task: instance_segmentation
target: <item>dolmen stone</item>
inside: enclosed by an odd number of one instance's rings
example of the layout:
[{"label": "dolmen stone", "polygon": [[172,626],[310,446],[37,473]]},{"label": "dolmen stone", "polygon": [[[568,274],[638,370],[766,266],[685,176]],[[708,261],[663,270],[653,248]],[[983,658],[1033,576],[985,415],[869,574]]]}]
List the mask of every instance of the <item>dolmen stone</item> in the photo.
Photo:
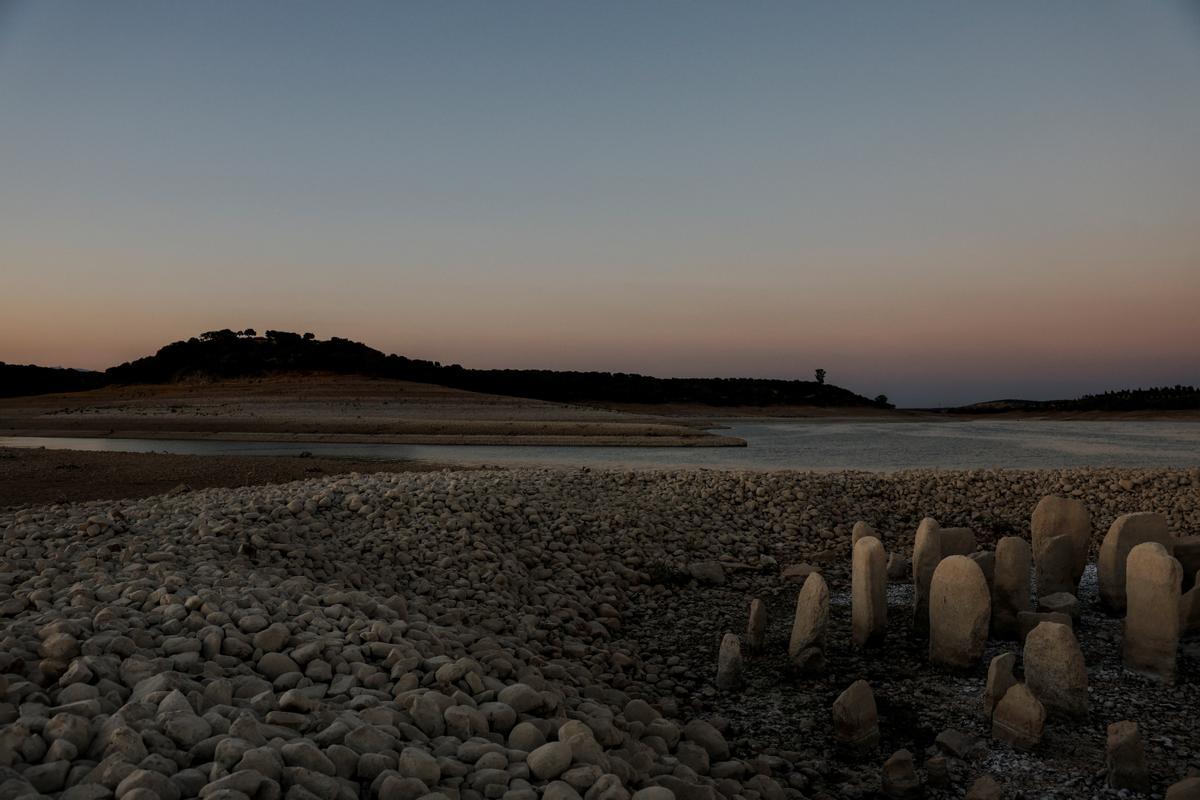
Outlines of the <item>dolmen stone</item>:
[{"label": "dolmen stone", "polygon": [[1134,547],[1129,553],[1126,575],[1127,610],[1123,638],[1123,660],[1126,668],[1170,684],[1175,683],[1176,659],[1180,634],[1180,618],[1182,567],[1159,542],[1145,542]]},{"label": "dolmen stone", "polygon": [[843,691],[835,701],[832,710],[834,738],[837,744],[845,750],[860,754],[872,751],[878,746],[879,740],[878,715],[875,699],[870,685],[864,680],[860,679]]},{"label": "dolmen stone", "polygon": [[1117,790],[1125,789],[1141,793],[1148,793],[1150,789],[1150,777],[1147,767],[1144,749],[1137,722],[1126,720],[1110,724],[1107,728],[1106,759],[1106,778],[1108,786]]},{"label": "dolmen stone", "polygon": [[1003,537],[998,543],[995,552],[995,573],[992,585],[992,635],[1006,639],[1018,639],[1018,613],[1031,610],[1030,576],[1031,566],[1031,547],[1024,539],[1015,536]]},{"label": "dolmen stone", "polygon": [[1066,625],[1073,628],[1073,620],[1069,615],[1058,612],[1039,612],[1031,611],[1018,613],[1018,623],[1019,641],[1023,647],[1029,634],[1042,622],[1054,622]]},{"label": "dolmen stone", "polygon": [[886,558],[882,543],[873,536],[865,536],[854,543],[852,561],[852,638],[855,645],[861,647],[880,642],[884,638],[887,624],[887,589]]},{"label": "dolmen stone", "polygon": [[742,679],[743,663],[739,637],[732,633],[726,633],[721,642],[718,657],[718,668],[716,680],[716,684],[719,689],[726,690],[733,689],[740,685]]},{"label": "dolmen stone", "polygon": [[1189,777],[1172,784],[1168,789],[1163,800],[1200,800],[1200,777]]},{"label": "dolmen stone", "polygon": [[824,647],[826,630],[828,622],[830,593],[824,578],[817,571],[809,574],[797,598],[795,617],[788,648],[788,655],[793,666],[802,671],[817,671],[824,667]]},{"label": "dolmen stone", "polygon": [[[1077,592],[1079,582],[1088,561],[1092,535],[1091,515],[1080,500],[1051,495],[1042,498],[1035,507],[1031,517],[1031,527],[1034,561],[1038,566],[1039,588],[1042,582],[1043,551],[1050,539],[1066,535],[1071,545],[1067,569],[1062,569],[1061,562],[1047,565],[1052,568],[1049,583],[1057,584],[1052,589],[1048,584],[1047,591],[1039,590],[1039,594],[1067,591],[1073,594]],[[1069,576],[1069,586],[1062,579],[1063,575]],[[1056,554],[1053,558],[1062,558]]]},{"label": "dolmen stone", "polygon": [[759,652],[764,648],[766,630],[768,621],[766,604],[759,598],[755,598],[751,604],[747,623],[746,644],[748,649],[752,652]]},{"label": "dolmen stone", "polygon": [[930,593],[930,631],[929,654],[931,663],[945,667],[959,669],[972,667],[981,660],[986,644],[991,612],[990,594],[982,570],[973,560],[963,555],[954,555],[942,560],[934,572]]},{"label": "dolmen stone", "polygon": [[1009,689],[998,703],[992,717],[992,737],[1018,749],[1028,750],[1040,743],[1043,734],[1046,712],[1043,705],[1024,683],[1018,683]]},{"label": "dolmen stone", "polygon": [[1071,617],[1073,621],[1078,621],[1080,612],[1079,603],[1075,595],[1065,592],[1059,592],[1038,598],[1038,611],[1046,613],[1061,613]]},{"label": "dolmen stone", "polygon": [[933,574],[942,558],[941,543],[939,536],[940,526],[936,520],[926,516],[919,525],[914,540],[912,563],[912,572],[914,589],[913,626],[915,632],[923,635],[929,632],[929,595]]},{"label": "dolmen stone", "polygon": [[872,526],[864,521],[860,520],[854,524],[851,533],[851,546],[853,547],[861,538],[868,537],[872,537],[879,538]]},{"label": "dolmen stone", "polygon": [[1077,581],[1074,576],[1074,543],[1070,536],[1064,535],[1050,537],[1043,542],[1040,557],[1036,561],[1037,592],[1039,596],[1060,593],[1074,593],[1077,589]]},{"label": "dolmen stone", "polygon": [[881,780],[883,793],[888,797],[902,800],[921,797],[923,793],[923,788],[916,772],[912,753],[905,749],[901,749],[888,758],[882,768]]},{"label": "dolmen stone", "polygon": [[1010,688],[1017,683],[1014,673],[1017,663],[1017,655],[1011,651],[995,656],[990,662],[985,685],[983,700],[985,716],[990,719],[994,712],[996,706]]},{"label": "dolmen stone", "polygon": [[1120,614],[1126,610],[1126,572],[1128,556],[1135,547],[1145,542],[1157,542],[1170,552],[1172,544],[1165,517],[1157,513],[1144,512],[1122,515],[1116,519],[1105,536],[1100,548],[1098,566],[1099,593],[1102,605],[1111,613]]},{"label": "dolmen stone", "polygon": [[1028,688],[1042,703],[1050,715],[1071,718],[1086,717],[1088,710],[1088,676],[1083,654],[1071,628],[1063,624],[1043,621],[1027,637],[1023,653],[1025,681]]}]

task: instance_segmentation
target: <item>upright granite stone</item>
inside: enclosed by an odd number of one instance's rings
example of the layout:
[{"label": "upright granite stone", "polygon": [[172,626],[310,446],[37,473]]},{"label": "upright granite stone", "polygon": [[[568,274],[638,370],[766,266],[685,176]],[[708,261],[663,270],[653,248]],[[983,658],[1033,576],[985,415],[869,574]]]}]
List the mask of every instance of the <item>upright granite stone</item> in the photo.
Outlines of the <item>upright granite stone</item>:
[{"label": "upright granite stone", "polygon": [[1078,582],[1074,576],[1074,543],[1070,536],[1064,535],[1050,537],[1043,541],[1040,556],[1035,559],[1038,596],[1062,593],[1074,593]]},{"label": "upright granite stone", "polygon": [[862,647],[880,642],[885,635],[887,622],[887,590],[886,557],[882,543],[873,536],[866,536],[854,543],[852,561],[852,639],[856,646]]},{"label": "upright granite stone", "polygon": [[1179,639],[1182,568],[1161,543],[1147,542],[1136,546],[1129,553],[1126,575],[1127,612],[1124,625],[1123,660],[1127,668],[1170,684],[1174,683]]},{"label": "upright granite stone", "polygon": [[997,705],[1010,688],[1017,683],[1014,673],[1017,663],[1017,654],[1008,652],[994,657],[990,662],[987,675],[983,700],[985,716],[991,718]]},{"label": "upright granite stone", "polygon": [[1005,742],[1018,749],[1028,750],[1040,743],[1043,734],[1046,713],[1042,704],[1024,684],[1018,683],[1009,689],[997,705],[992,718],[992,737],[1000,741]]},{"label": "upright granite stone", "polygon": [[1149,542],[1156,542],[1164,547],[1170,555],[1172,541],[1164,515],[1149,512],[1121,515],[1111,526],[1101,545],[1098,564],[1098,574],[1100,598],[1105,608],[1112,613],[1119,614],[1126,610],[1126,565],[1129,554],[1138,545]]},{"label": "upright granite stone", "polygon": [[912,753],[906,749],[902,749],[893,754],[883,765],[881,773],[881,782],[884,795],[897,800],[908,800],[922,797],[924,793],[920,780],[916,772]]},{"label": "upright granite stone", "polygon": [[1015,536],[1003,537],[998,543],[995,552],[995,574],[992,586],[992,635],[1006,639],[1016,639],[1018,635],[1018,613],[1031,610],[1030,576],[1031,564],[1031,548],[1024,539]]},{"label": "upright granite stone", "polygon": [[873,527],[864,521],[860,520],[855,523],[852,529],[851,536],[851,543],[852,547],[861,539],[865,537],[872,537],[879,538],[876,533]]},{"label": "upright granite stone", "polygon": [[734,689],[741,684],[743,665],[739,639],[734,633],[726,633],[721,642],[718,657],[718,668],[716,680],[716,684],[719,689],[726,690]]},{"label": "upright granite stone", "polygon": [[789,658],[795,667],[803,671],[820,670],[824,665],[823,649],[829,614],[829,602],[830,596],[827,584],[820,573],[814,572],[809,574],[797,598],[795,617],[788,649]]},{"label": "upright granite stone", "polygon": [[927,634],[929,627],[929,593],[933,574],[942,558],[939,534],[940,527],[937,521],[927,516],[920,523],[914,539],[912,567],[914,590],[913,627],[918,634]]},{"label": "upright granite stone", "polygon": [[941,561],[934,573],[930,593],[930,632],[929,655],[931,663],[955,669],[969,668],[977,664],[982,657],[986,643],[991,612],[990,594],[982,571],[978,565],[967,556],[953,555]]},{"label": "upright granite stone", "polygon": [[872,689],[865,680],[858,680],[839,695],[833,706],[833,731],[836,743],[843,749],[861,754],[873,751],[879,744],[878,712]]},{"label": "upright granite stone", "polygon": [[1031,528],[1034,558],[1040,569],[1044,544],[1053,538],[1064,535],[1070,538],[1072,555],[1069,564],[1070,585],[1060,587],[1055,590],[1075,593],[1088,560],[1092,535],[1092,526],[1090,514],[1082,502],[1078,500],[1051,495],[1043,497],[1035,507],[1031,517]]},{"label": "upright granite stone", "polygon": [[1106,776],[1108,787],[1117,790],[1130,790],[1144,794],[1150,792],[1150,777],[1147,767],[1144,749],[1137,722],[1126,720],[1110,724],[1107,728],[1106,759]]},{"label": "upright granite stone", "polygon": [[759,652],[763,649],[768,619],[766,604],[759,598],[754,598],[751,604],[747,624],[746,643],[748,649],[752,652]]},{"label": "upright granite stone", "polygon": [[1074,629],[1073,620],[1068,614],[1057,612],[1046,612],[1030,611],[1018,613],[1018,626],[1019,642],[1023,648],[1029,634],[1042,622],[1054,622],[1063,624]]},{"label": "upright granite stone", "polygon": [[955,528],[941,528],[938,533],[941,557],[943,558],[953,555],[960,555],[969,556],[977,550],[977,542],[973,529],[962,527]]},{"label": "upright granite stone", "polygon": [[1086,717],[1088,710],[1088,676],[1083,654],[1071,628],[1060,623],[1042,622],[1027,637],[1024,648],[1024,668],[1026,685],[1041,702],[1052,716],[1071,718]]}]

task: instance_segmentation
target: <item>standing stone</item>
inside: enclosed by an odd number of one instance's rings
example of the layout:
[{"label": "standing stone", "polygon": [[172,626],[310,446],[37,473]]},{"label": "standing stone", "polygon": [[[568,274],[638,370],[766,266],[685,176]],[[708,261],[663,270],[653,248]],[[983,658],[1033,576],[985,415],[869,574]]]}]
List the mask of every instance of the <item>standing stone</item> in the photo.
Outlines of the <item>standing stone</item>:
[{"label": "standing stone", "polygon": [[985,714],[990,720],[997,705],[1009,689],[1017,683],[1014,674],[1017,662],[1017,657],[1015,653],[1007,652],[993,658],[989,665],[984,694],[984,708]]},{"label": "standing stone", "polygon": [[927,634],[929,629],[929,593],[933,574],[941,559],[941,543],[938,534],[940,527],[936,520],[927,516],[921,522],[916,533],[913,550],[912,567],[914,590],[914,604],[913,627],[918,634]]},{"label": "standing stone", "polygon": [[1171,785],[1164,796],[1164,800],[1200,800],[1200,777],[1190,777],[1179,781]]},{"label": "standing stone", "polygon": [[1157,542],[1170,553],[1172,542],[1165,517],[1158,513],[1144,512],[1119,516],[1112,525],[1104,538],[1099,552],[1098,573],[1100,599],[1105,608],[1112,613],[1119,614],[1126,610],[1126,573],[1128,556],[1135,547],[1145,542]]},{"label": "standing stone", "polygon": [[989,589],[989,593],[994,593],[995,559],[995,553],[992,551],[978,551],[967,554],[980,568],[983,573]]},{"label": "standing stone", "polygon": [[1024,684],[1018,683],[1009,689],[997,705],[992,718],[992,737],[1000,741],[1005,742],[1018,749],[1032,749],[1040,742],[1043,734],[1046,713],[1042,704]]},{"label": "standing stone", "polygon": [[1075,593],[1088,560],[1092,535],[1091,515],[1081,501],[1052,495],[1043,497],[1036,506],[1031,516],[1031,529],[1035,562],[1041,565],[1043,546],[1048,540],[1065,535],[1071,543],[1070,574],[1070,585],[1061,587],[1056,590]]},{"label": "standing stone", "polygon": [[802,670],[820,670],[824,664],[823,650],[828,619],[830,594],[826,583],[820,573],[814,572],[809,574],[797,598],[795,617],[788,649],[788,657],[796,667]]},{"label": "standing stone", "polygon": [[1180,637],[1194,637],[1200,634],[1200,580],[1197,580],[1191,589],[1185,593],[1181,594],[1180,607]]},{"label": "standing stone", "polygon": [[887,582],[885,553],[881,542],[873,536],[867,536],[854,543],[852,562],[852,635],[855,645],[860,647],[879,642],[885,636],[887,620]]},{"label": "standing stone", "polygon": [[1030,611],[1018,613],[1018,624],[1019,642],[1023,648],[1028,636],[1041,622],[1054,622],[1064,624],[1073,629],[1073,620],[1068,614],[1057,612],[1047,612]]},{"label": "standing stone", "polygon": [[1174,539],[1172,543],[1172,554],[1181,564],[1184,574],[1184,581],[1182,589],[1186,593],[1198,583],[1197,577],[1200,572],[1200,536],[1188,536]]},{"label": "standing stone", "polygon": [[878,746],[879,736],[877,707],[870,685],[864,680],[858,680],[839,695],[833,706],[833,731],[836,742],[842,747],[853,752],[862,753],[872,751]]},{"label": "standing stone", "polygon": [[950,668],[968,668],[975,665],[982,657],[986,643],[991,612],[990,595],[982,569],[967,556],[955,555],[942,560],[934,572],[930,593],[930,634],[929,655],[931,663]]},{"label": "standing stone", "polygon": [[970,528],[960,527],[956,528],[942,528],[937,532],[940,543],[940,553],[942,558],[954,555],[969,556],[977,550],[977,544],[975,534]]},{"label": "standing stone", "polygon": [[1146,542],[1138,545],[1129,553],[1126,578],[1128,603],[1124,628],[1123,659],[1127,668],[1170,684],[1174,683],[1179,635],[1182,567],[1160,543]]},{"label": "standing stone", "polygon": [[852,548],[861,538],[868,537],[872,537],[879,538],[876,533],[873,527],[864,521],[860,520],[855,523],[852,529],[851,536],[851,542]]},{"label": "standing stone", "polygon": [[760,598],[755,598],[751,604],[748,618],[746,640],[748,649],[752,652],[759,652],[763,649],[767,624],[767,611],[765,603]]},{"label": "standing stone", "polygon": [[1040,597],[1038,601],[1038,611],[1044,613],[1055,613],[1064,614],[1070,617],[1073,623],[1079,621],[1080,611],[1078,599],[1072,594],[1065,592],[1061,592]]},{"label": "standing stone", "polygon": [[1150,781],[1143,745],[1136,722],[1127,720],[1112,723],[1107,728],[1106,763],[1107,786],[1117,790],[1126,789],[1141,793],[1148,793],[1150,789]]},{"label": "standing stone", "polygon": [[902,749],[893,754],[884,764],[882,770],[882,786],[883,792],[887,797],[902,800],[921,797],[923,793],[922,786],[915,769],[912,753],[906,749]]},{"label": "standing stone", "polygon": [[1074,543],[1070,535],[1063,535],[1051,537],[1043,541],[1040,556],[1036,558],[1037,592],[1039,596],[1060,593],[1075,593],[1077,581],[1074,576]]},{"label": "standing stone", "polygon": [[1070,626],[1043,621],[1027,637],[1024,649],[1024,667],[1027,686],[1052,715],[1074,718],[1086,717],[1088,709],[1088,678],[1083,653]]},{"label": "standing stone", "polygon": [[718,668],[716,684],[719,689],[727,690],[735,688],[740,684],[743,670],[743,661],[741,653],[739,637],[732,633],[726,633],[721,642],[718,657]]},{"label": "standing stone", "polygon": [[1009,536],[1001,539],[996,547],[995,572],[992,588],[992,628],[995,636],[1007,639],[1016,639],[1018,632],[1017,617],[1020,612],[1031,610],[1030,578],[1031,560],[1031,548],[1025,540],[1019,537]]}]

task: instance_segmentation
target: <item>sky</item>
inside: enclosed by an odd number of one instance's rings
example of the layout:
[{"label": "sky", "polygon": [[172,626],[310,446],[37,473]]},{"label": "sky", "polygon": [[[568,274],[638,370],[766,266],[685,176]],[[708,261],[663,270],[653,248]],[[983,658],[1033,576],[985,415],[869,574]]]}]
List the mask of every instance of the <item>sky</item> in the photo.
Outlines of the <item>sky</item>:
[{"label": "sky", "polygon": [[832,2],[327,2],[0,0],[0,361],[102,369],[212,328],[273,328],[357,339],[389,352],[469,366],[633,371],[656,375],[804,378],[823,367],[830,382],[907,406],[944,405],[1007,397],[1046,399],[1114,388],[1200,382],[1200,6],[1196,1]]}]

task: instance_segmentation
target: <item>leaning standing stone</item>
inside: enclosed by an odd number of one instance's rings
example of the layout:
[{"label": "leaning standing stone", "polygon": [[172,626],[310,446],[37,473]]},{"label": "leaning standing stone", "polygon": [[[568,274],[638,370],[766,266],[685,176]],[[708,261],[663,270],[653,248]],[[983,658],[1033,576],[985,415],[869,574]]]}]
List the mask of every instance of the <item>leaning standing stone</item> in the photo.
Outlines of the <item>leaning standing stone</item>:
[{"label": "leaning standing stone", "polygon": [[724,690],[736,688],[740,684],[742,675],[743,665],[739,639],[734,633],[726,633],[721,642],[718,657],[718,669],[716,681],[717,687]]},{"label": "leaning standing stone", "polygon": [[1039,501],[1032,514],[1031,524],[1034,558],[1040,567],[1045,543],[1052,538],[1065,535],[1071,543],[1071,557],[1069,563],[1070,585],[1057,590],[1075,593],[1088,560],[1092,533],[1090,514],[1081,501],[1057,496],[1045,496]]},{"label": "leaning standing stone", "polygon": [[1018,749],[1032,749],[1041,741],[1046,713],[1041,703],[1024,684],[1016,684],[1008,690],[998,704],[992,718],[992,734],[995,739],[1005,742]]},{"label": "leaning standing stone", "polygon": [[829,589],[820,573],[814,572],[808,575],[797,599],[795,617],[788,650],[789,660],[799,669],[808,671],[821,669],[824,664],[823,649],[829,614]]},{"label": "leaning standing stone", "polygon": [[873,527],[864,521],[860,520],[855,523],[852,529],[851,536],[851,543],[852,547],[861,539],[865,537],[878,537]]},{"label": "leaning standing stone", "polygon": [[1146,542],[1133,548],[1128,557],[1126,579],[1128,605],[1124,628],[1123,659],[1127,668],[1170,684],[1174,682],[1179,638],[1182,571],[1180,564],[1158,542]]},{"label": "leaning standing stone", "polygon": [[1038,596],[1062,593],[1074,593],[1077,589],[1074,574],[1074,543],[1069,535],[1059,535],[1043,541],[1040,555],[1036,561],[1037,589]]},{"label": "leaning standing stone", "polygon": [[833,706],[833,730],[836,742],[845,749],[860,753],[872,751],[878,745],[879,737],[877,708],[871,686],[864,680],[858,680],[845,690],[836,700]]},{"label": "leaning standing stone", "polygon": [[1165,517],[1160,514],[1146,512],[1124,515],[1116,519],[1105,536],[1100,549],[1098,565],[1099,590],[1101,602],[1111,613],[1118,614],[1126,609],[1126,573],[1128,556],[1135,547],[1145,542],[1157,542],[1170,552],[1172,542]]},{"label": "leaning standing stone", "polygon": [[756,597],[751,604],[748,618],[746,640],[748,649],[752,652],[760,652],[764,646],[767,623],[767,610],[764,602]]},{"label": "leaning standing stone", "polygon": [[940,527],[937,521],[927,516],[921,522],[916,533],[913,550],[912,569],[914,590],[913,626],[916,633],[927,634],[929,627],[929,593],[933,574],[941,559],[941,543],[938,534]]},{"label": "leaning standing stone", "polygon": [[956,554],[941,561],[934,573],[930,593],[930,632],[929,655],[931,663],[950,668],[968,668],[976,664],[982,657],[986,644],[990,614],[990,595],[982,570],[971,558]]},{"label": "leaning standing stone", "polygon": [[985,714],[990,720],[996,707],[1010,688],[1017,683],[1014,674],[1017,661],[1016,653],[1008,652],[994,657],[989,665],[984,694],[984,708]]},{"label": "leaning standing stone", "polygon": [[1018,632],[1017,617],[1020,612],[1031,610],[1030,578],[1031,560],[1031,548],[1024,539],[1013,536],[1001,538],[996,548],[995,567],[992,596],[992,627],[994,635],[1007,639],[1016,639]]},{"label": "leaning standing stone", "polygon": [[867,536],[854,543],[852,562],[852,635],[854,643],[860,647],[879,642],[884,637],[887,621],[887,590],[886,557],[881,542],[873,536]]},{"label": "leaning standing stone", "polygon": [[1143,745],[1136,722],[1127,720],[1110,724],[1107,729],[1106,762],[1106,773],[1108,786],[1117,790],[1126,789],[1141,793],[1147,793],[1150,789],[1150,782]]},{"label": "leaning standing stone", "polygon": [[1076,718],[1085,717],[1088,710],[1088,677],[1083,654],[1071,628],[1067,625],[1051,622],[1041,622],[1027,637],[1024,649],[1024,664],[1026,684],[1052,715]]}]

